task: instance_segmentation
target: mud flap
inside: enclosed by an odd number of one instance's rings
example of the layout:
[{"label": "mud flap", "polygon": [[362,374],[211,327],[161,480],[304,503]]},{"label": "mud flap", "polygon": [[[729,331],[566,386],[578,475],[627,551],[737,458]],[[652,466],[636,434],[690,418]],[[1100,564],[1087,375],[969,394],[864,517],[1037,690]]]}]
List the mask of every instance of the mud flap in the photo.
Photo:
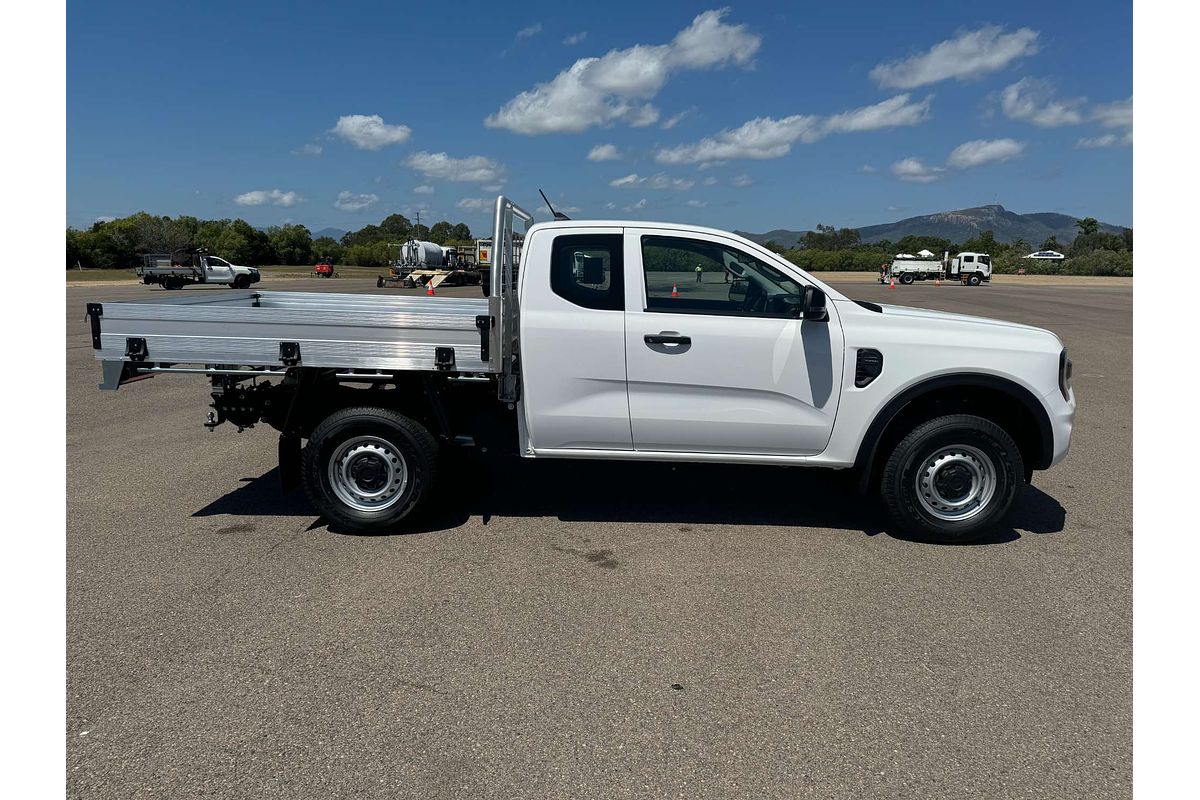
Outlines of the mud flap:
[{"label": "mud flap", "polygon": [[281,486],[282,491],[286,494],[301,483],[301,438],[297,435],[280,434],[278,445],[278,452]]}]

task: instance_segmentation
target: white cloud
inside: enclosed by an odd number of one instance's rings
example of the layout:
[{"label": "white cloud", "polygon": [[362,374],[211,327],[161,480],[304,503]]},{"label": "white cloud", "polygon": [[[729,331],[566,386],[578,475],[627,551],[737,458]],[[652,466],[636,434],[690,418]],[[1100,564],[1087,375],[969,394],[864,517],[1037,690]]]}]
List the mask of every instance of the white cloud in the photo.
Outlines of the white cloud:
[{"label": "white cloud", "polygon": [[590,150],[587,156],[588,160],[597,162],[606,161],[619,160],[621,157],[619,152],[615,145],[609,144],[602,144],[594,147]]},{"label": "white cloud", "polygon": [[1049,128],[1077,124],[1083,121],[1082,105],[1086,102],[1084,98],[1077,98],[1062,100],[1054,99],[1052,87],[1044,81],[1026,77],[1006,87],[1001,93],[1001,108],[1006,117],[1027,121],[1037,126]]},{"label": "white cloud", "polygon": [[1099,122],[1102,127],[1116,130],[1099,136],[1080,138],[1076,144],[1077,148],[1091,149],[1132,145],[1133,138],[1133,121],[1132,98],[1094,106],[1089,116],[1092,121]]},{"label": "white cloud", "polygon": [[277,189],[257,190],[244,193],[235,197],[234,202],[239,205],[246,206],[252,206],[271,205],[285,207],[291,207],[305,200],[293,190],[285,192]]},{"label": "white cloud", "polygon": [[540,83],[514,97],[485,119],[485,126],[531,135],[558,132],[580,132],[594,126],[611,124],[620,121],[637,127],[652,124],[658,120],[658,111],[649,102],[663,87],[673,72],[719,67],[732,63],[743,67],[750,64],[761,43],[760,37],[749,32],[744,25],[728,25],[721,21],[729,9],[703,11],[667,45],[637,45],[621,50],[613,50],[603,56],[580,59],[546,83]]},{"label": "white cloud", "polygon": [[428,184],[425,184],[417,186],[412,190],[416,194],[432,194],[436,191],[433,186]]},{"label": "white cloud", "polygon": [[481,186],[480,188],[485,191],[494,192],[500,192],[503,188],[503,183],[497,183],[495,184],[489,184]]},{"label": "white cloud", "polygon": [[1133,124],[1132,98],[1096,106],[1092,110],[1091,118],[1101,123],[1102,127],[1113,128],[1132,128]]},{"label": "white cloud", "polygon": [[936,180],[945,172],[944,168],[928,166],[918,159],[909,157],[894,163],[891,167],[891,172],[897,179],[908,182],[927,183]]},{"label": "white cloud", "polygon": [[692,199],[687,201],[686,204],[691,207],[700,208],[707,207],[708,203],[707,201],[704,201]]},{"label": "white cloud", "polygon": [[891,127],[916,125],[928,118],[932,97],[913,103],[909,94],[901,94],[873,105],[861,107],[824,118],[816,115],[794,115],[780,119],[761,117],[748,121],[738,128],[724,131],[695,143],[660,149],[655,156],[657,162],[669,164],[709,164],[736,159],[771,159],[787,155],[795,142],[813,143],[830,134],[867,131]]},{"label": "white cloud", "polygon": [[359,149],[375,151],[389,145],[402,143],[408,139],[412,130],[405,125],[385,123],[380,115],[349,115],[340,117],[331,132]]},{"label": "white cloud", "polygon": [[484,210],[492,207],[491,201],[483,198],[463,198],[455,203],[455,207],[463,210],[476,211]]},{"label": "white cloud", "polygon": [[944,176],[948,167],[961,170],[993,163],[1000,163],[1019,156],[1025,151],[1025,143],[1006,138],[991,140],[975,140],[966,142],[955,148],[947,157],[946,166],[927,165],[917,157],[906,158],[892,164],[890,169],[894,177],[902,181],[921,183],[930,183]]},{"label": "white cloud", "polygon": [[959,169],[967,169],[991,163],[1000,163],[1021,155],[1025,147],[1025,143],[1006,138],[991,140],[975,140],[966,142],[955,148],[947,158],[947,165]]},{"label": "white cloud", "polygon": [[625,211],[638,211],[644,209],[647,205],[647,200],[644,198],[631,205],[623,207]]},{"label": "white cloud", "polygon": [[347,190],[339,192],[333,204],[334,207],[340,210],[350,212],[356,212],[364,210],[379,201],[378,196],[372,193],[362,194],[355,194]]},{"label": "white cloud", "polygon": [[859,172],[867,174],[873,173],[877,171],[875,167],[868,164],[864,164],[859,168]]},{"label": "white cloud", "polygon": [[825,120],[819,129],[820,136],[836,133],[861,132],[901,126],[913,126],[925,121],[929,117],[932,95],[919,102],[910,102],[910,94],[901,94],[876,104],[862,107],[831,116]]},{"label": "white cloud", "polygon": [[1012,33],[1003,33],[1003,28],[996,26],[986,26],[976,30],[960,31],[955,37],[938,43],[927,51],[899,60],[879,64],[871,70],[870,77],[886,88],[910,89],[950,79],[967,80],[1000,70],[1022,57],[1034,54],[1038,51],[1038,32],[1027,28],[1021,28]]},{"label": "white cloud", "polygon": [[744,188],[748,187],[754,183],[753,179],[749,176],[745,174],[740,174],[731,179],[731,185],[737,188]]},{"label": "white cloud", "polygon": [[677,190],[686,190],[691,188],[695,185],[695,181],[671,177],[661,172],[651,176],[642,177],[634,173],[610,181],[609,186],[616,188],[648,188],[658,190],[672,189]]},{"label": "white cloud", "polygon": [[1131,131],[1127,131],[1122,134],[1111,133],[1102,135],[1097,137],[1087,137],[1079,139],[1076,144],[1076,148],[1088,149],[1092,149],[1132,145],[1133,136]]},{"label": "white cloud", "polygon": [[690,108],[674,115],[661,123],[660,128],[664,130],[669,130],[676,126],[681,121],[695,111],[695,108]]},{"label": "white cloud", "polygon": [[299,148],[292,150],[290,154],[297,156],[305,156],[314,157],[320,155],[323,151],[322,146],[312,143],[308,143]]},{"label": "white cloud", "polygon": [[116,218],[115,216],[104,215],[96,217],[93,223],[105,223],[114,221]]},{"label": "white cloud", "polygon": [[449,157],[445,152],[431,153],[422,151],[411,155],[404,162],[407,166],[429,177],[459,182],[475,182],[494,185],[502,185],[506,179],[506,169],[501,163],[482,156],[471,156],[461,159]]},{"label": "white cloud", "polygon": [[587,36],[587,30],[567,36],[561,41],[565,45],[571,46],[583,42]]},{"label": "white cloud", "polygon": [[706,186],[714,185],[718,183],[718,179],[714,176],[708,176],[703,179],[701,183]]},{"label": "white cloud", "polygon": [[519,41],[525,40],[533,37],[541,32],[543,28],[542,24],[538,22],[521,29],[516,33],[516,40]]},{"label": "white cloud", "polygon": [[616,208],[616,204],[612,202],[608,202],[604,204],[604,208],[607,210],[611,210]]}]

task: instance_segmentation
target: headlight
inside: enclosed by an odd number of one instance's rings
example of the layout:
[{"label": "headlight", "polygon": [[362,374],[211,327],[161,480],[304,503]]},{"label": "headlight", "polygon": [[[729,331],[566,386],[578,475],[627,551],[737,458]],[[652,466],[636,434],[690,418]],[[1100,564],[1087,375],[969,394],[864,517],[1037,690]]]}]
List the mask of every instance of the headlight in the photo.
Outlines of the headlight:
[{"label": "headlight", "polygon": [[1073,372],[1073,365],[1067,354],[1065,347],[1060,353],[1059,366],[1059,386],[1064,399],[1069,401],[1070,397],[1072,370]]}]

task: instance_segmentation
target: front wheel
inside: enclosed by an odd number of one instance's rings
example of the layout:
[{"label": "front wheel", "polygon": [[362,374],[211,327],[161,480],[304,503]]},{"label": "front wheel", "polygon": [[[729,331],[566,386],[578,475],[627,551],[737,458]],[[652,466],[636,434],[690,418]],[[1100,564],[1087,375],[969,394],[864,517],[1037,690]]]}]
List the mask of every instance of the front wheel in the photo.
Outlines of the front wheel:
[{"label": "front wheel", "polygon": [[999,523],[1011,508],[1024,484],[1024,463],[1018,447],[1006,431],[991,421],[971,415],[948,415],[931,420],[918,426],[896,445],[886,463],[880,488],[890,515],[903,532],[923,540],[946,543],[969,542]]},{"label": "front wheel", "polygon": [[912,273],[903,273],[900,278],[900,282],[905,285],[911,285],[914,281],[914,277]]},{"label": "front wheel", "polygon": [[393,528],[417,509],[430,492],[436,475],[437,442],[425,427],[411,419],[388,409],[357,407],[334,412],[315,428],[303,453],[303,474],[305,490],[311,502],[328,521],[346,529],[362,531],[377,531]]},{"label": "front wheel", "polygon": [[973,286],[978,286],[981,284],[982,280],[981,276],[977,273],[972,275],[968,278],[968,285]]}]

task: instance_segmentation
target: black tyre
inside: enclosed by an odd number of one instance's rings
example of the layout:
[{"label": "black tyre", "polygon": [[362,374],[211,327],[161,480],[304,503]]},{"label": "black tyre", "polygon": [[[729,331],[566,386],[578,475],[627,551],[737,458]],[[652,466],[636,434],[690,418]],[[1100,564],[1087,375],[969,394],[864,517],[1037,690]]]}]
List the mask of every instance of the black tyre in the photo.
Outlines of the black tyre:
[{"label": "black tyre", "polygon": [[163,287],[167,290],[177,290],[182,288],[183,284],[181,280],[176,278],[168,278],[163,281]]},{"label": "black tyre", "polygon": [[969,276],[967,283],[971,286],[978,286],[981,284],[982,280],[981,276],[977,273]]},{"label": "black tyre", "polygon": [[971,415],[948,415],[920,424],[897,444],[885,463],[880,491],[890,514],[903,533],[922,540],[947,543],[967,542],[975,539],[1001,522],[1024,487],[1024,463],[1019,449],[1009,434],[991,421]]},{"label": "black tyre", "polygon": [[384,286],[384,279],[381,277],[377,277],[377,282],[376,284],[377,288],[383,288]]},{"label": "black tyre", "polygon": [[914,281],[914,277],[912,273],[903,273],[900,277],[900,282],[905,285],[911,285]]},{"label": "black tyre", "polygon": [[338,527],[361,531],[378,531],[394,528],[417,509],[430,492],[436,476],[437,442],[422,425],[389,409],[358,407],[335,412],[317,426],[303,452],[303,481],[307,496],[326,520]]}]

